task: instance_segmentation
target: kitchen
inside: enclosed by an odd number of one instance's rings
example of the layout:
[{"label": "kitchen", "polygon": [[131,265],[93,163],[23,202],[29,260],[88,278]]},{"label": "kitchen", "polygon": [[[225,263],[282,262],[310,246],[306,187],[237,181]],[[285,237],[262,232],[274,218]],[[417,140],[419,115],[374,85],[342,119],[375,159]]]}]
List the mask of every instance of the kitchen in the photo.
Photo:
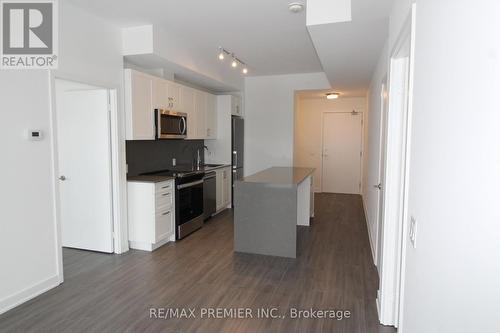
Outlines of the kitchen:
[{"label": "kitchen", "polygon": [[227,208],[231,208],[232,200],[232,188],[235,181],[243,177],[243,148],[244,124],[241,97],[237,95],[216,95],[178,83],[131,69],[125,69],[125,81],[127,134],[126,151],[127,149],[129,236],[130,247],[134,249],[153,250],[169,241],[180,240],[202,227],[205,221]]}]

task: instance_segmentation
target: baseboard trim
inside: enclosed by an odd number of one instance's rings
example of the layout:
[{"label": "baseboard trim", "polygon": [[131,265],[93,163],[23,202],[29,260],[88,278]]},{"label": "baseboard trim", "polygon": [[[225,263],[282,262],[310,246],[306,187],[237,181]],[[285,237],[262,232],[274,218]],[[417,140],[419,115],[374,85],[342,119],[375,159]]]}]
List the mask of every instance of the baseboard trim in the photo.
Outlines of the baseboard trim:
[{"label": "baseboard trim", "polygon": [[371,233],[370,232],[370,226],[368,214],[365,202],[365,197],[362,195],[361,194],[362,200],[362,204],[365,216],[365,221],[367,229],[370,246],[371,251],[372,255],[372,259],[375,266],[376,266],[376,256],[375,251],[374,244]]},{"label": "baseboard trim", "polygon": [[42,294],[51,289],[57,287],[61,283],[59,275],[56,275],[46,280],[34,285],[19,292],[15,294],[0,300],[0,315]]}]

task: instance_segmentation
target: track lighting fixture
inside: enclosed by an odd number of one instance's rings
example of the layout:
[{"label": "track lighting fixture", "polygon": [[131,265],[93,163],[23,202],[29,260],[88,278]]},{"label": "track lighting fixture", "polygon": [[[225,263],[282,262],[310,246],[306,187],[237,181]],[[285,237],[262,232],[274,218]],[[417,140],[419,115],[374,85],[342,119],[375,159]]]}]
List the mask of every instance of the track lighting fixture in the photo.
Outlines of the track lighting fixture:
[{"label": "track lighting fixture", "polygon": [[243,73],[241,74],[248,74],[248,68],[245,62],[242,61],[233,54],[235,53],[230,52],[222,47],[219,47],[218,59],[222,61],[225,59],[226,55],[231,57],[232,61],[231,62],[231,66],[232,68],[236,68],[240,65],[243,67],[241,72]]},{"label": "track lighting fixture", "polygon": [[219,47],[219,52],[218,59],[220,60],[224,60],[225,56],[223,48]]}]

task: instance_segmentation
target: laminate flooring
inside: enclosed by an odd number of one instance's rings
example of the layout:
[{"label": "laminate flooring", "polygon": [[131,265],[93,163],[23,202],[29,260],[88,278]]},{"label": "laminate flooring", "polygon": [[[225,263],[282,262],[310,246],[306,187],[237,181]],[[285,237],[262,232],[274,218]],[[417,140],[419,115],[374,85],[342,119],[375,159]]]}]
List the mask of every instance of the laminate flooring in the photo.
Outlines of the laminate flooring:
[{"label": "laminate flooring", "polygon": [[[63,253],[65,283],[0,316],[0,332],[249,332],[302,332],[393,333],[395,329],[378,325],[376,305],[377,272],[372,260],[361,197],[356,195],[316,194],[316,214],[311,227],[298,227],[298,259],[292,259],[237,253],[233,253],[233,234],[232,211],[228,210],[209,220],[203,228],[179,242],[168,244],[151,253],[132,250],[122,255],[112,255],[64,248]],[[345,311],[324,313],[347,316],[345,310],[350,312],[349,318],[331,319],[291,318],[292,310],[308,310]],[[168,309],[178,309],[178,315],[190,316],[189,308],[194,312],[195,318],[165,318],[172,314]],[[260,309],[266,309],[280,318],[256,318]],[[212,311],[224,318],[206,318]],[[226,314],[214,312],[218,309],[226,309]]]}]

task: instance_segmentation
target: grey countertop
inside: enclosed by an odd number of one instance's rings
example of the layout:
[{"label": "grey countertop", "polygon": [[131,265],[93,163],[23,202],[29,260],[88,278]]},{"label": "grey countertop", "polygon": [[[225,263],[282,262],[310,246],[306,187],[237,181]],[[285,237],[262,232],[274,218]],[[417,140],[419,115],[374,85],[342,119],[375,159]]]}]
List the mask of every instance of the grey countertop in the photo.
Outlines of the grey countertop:
[{"label": "grey countertop", "polygon": [[131,176],[127,177],[127,181],[132,182],[137,182],[156,183],[170,180],[175,179],[175,177],[167,176],[146,175],[140,175],[138,176]]},{"label": "grey countertop", "polygon": [[[138,175],[136,176],[129,176],[127,177],[127,181],[134,182],[141,182],[154,183],[161,182],[173,179],[175,179],[176,178],[171,176],[157,175]],[[221,164],[216,166],[212,166],[206,165],[204,166],[198,170],[194,169],[190,171],[209,172],[218,169],[228,167],[231,165]]]},{"label": "grey countertop", "polygon": [[241,181],[249,183],[259,183],[275,185],[280,185],[291,186],[299,184],[303,181],[309,176],[312,175],[315,170],[314,168],[288,167],[272,167],[246,177]]}]

